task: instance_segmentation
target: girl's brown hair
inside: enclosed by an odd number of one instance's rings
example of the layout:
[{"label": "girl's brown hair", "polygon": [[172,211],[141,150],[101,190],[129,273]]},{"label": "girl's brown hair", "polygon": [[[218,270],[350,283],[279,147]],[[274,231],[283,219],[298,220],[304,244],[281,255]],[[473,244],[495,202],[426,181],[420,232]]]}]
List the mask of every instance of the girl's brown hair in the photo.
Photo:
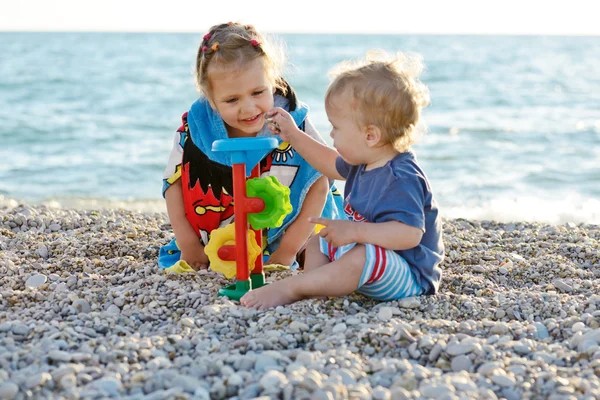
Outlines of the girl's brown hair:
[{"label": "girl's brown hair", "polygon": [[274,88],[283,95],[287,94],[288,85],[281,76],[285,58],[283,47],[269,41],[251,25],[244,25],[237,23],[226,23],[213,26],[203,38],[198,50],[195,71],[197,88],[211,101],[212,91],[209,78],[209,66],[218,66],[224,68],[240,68],[257,59],[262,58],[266,72]]}]

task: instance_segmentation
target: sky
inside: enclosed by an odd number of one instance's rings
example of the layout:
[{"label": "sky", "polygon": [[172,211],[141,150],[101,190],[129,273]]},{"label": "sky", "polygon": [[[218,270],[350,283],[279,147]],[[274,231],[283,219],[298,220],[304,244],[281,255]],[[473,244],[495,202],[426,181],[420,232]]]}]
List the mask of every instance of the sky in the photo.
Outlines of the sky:
[{"label": "sky", "polygon": [[0,31],[112,31],[155,32],[203,32],[216,23],[231,21],[253,24],[261,31],[273,33],[370,33],[487,34],[600,35],[599,0],[473,0],[362,0],[309,0],[297,1],[233,0],[14,0],[0,0]]}]

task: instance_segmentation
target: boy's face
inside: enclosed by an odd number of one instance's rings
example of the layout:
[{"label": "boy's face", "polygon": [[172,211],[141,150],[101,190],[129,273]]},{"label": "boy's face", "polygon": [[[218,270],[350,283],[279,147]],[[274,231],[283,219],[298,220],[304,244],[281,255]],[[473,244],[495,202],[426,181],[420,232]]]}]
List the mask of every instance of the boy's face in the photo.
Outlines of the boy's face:
[{"label": "boy's face", "polygon": [[259,58],[239,68],[225,68],[221,65],[209,66],[209,82],[212,89],[211,104],[221,116],[226,125],[230,137],[253,137],[262,129],[265,123],[264,114],[273,108],[273,87],[265,70],[262,58]]},{"label": "boy's face", "polygon": [[350,106],[349,97],[342,93],[334,96],[326,107],[326,112],[332,127],[330,135],[333,140],[333,144],[340,155],[346,162],[352,165],[357,165],[365,163],[363,153],[367,149],[366,140],[366,131],[357,123],[355,113]]}]

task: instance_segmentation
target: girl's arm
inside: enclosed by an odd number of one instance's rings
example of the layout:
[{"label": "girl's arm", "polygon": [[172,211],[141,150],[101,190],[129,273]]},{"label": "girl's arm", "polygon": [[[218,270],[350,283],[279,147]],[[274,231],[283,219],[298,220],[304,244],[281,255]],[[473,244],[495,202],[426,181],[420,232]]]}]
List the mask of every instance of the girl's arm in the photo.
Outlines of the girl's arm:
[{"label": "girl's arm", "polygon": [[186,218],[181,183],[180,178],[166,190],[165,195],[167,210],[169,217],[177,242],[177,244],[181,251],[181,259],[186,261],[193,269],[206,269],[209,263],[208,258],[204,252],[204,247],[195,231]]},{"label": "girl's arm", "polygon": [[286,111],[280,108],[276,108],[268,112],[268,117],[277,123],[277,127],[269,123],[269,128],[275,133],[280,135],[282,139],[290,143],[295,150],[314,168],[330,179],[345,180],[338,172],[336,166],[336,161],[339,156],[338,152],[324,144],[319,142],[298,128],[293,119]]},{"label": "girl's arm", "polygon": [[280,264],[289,266],[294,262],[296,255],[304,245],[314,231],[314,225],[307,218],[321,215],[324,207],[329,189],[329,183],[326,177],[322,176],[312,185],[307,194],[300,211],[296,219],[289,226],[282,237],[279,248],[272,254],[269,260],[266,264]]}]

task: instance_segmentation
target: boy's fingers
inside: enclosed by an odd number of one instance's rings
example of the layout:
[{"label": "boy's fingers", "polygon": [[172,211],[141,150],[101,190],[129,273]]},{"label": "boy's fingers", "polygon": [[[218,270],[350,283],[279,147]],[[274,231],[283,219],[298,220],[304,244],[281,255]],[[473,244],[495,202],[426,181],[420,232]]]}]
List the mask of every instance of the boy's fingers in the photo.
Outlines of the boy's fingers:
[{"label": "boy's fingers", "polygon": [[309,222],[316,224],[320,224],[326,226],[328,225],[331,220],[331,219],[316,217],[310,217],[308,218]]},{"label": "boy's fingers", "polygon": [[278,111],[278,109],[277,108],[273,108],[265,113],[265,118],[269,118],[274,116],[277,115]]},{"label": "boy's fingers", "polygon": [[284,110],[280,107],[276,107],[272,109],[265,113],[265,117],[268,118],[275,118],[282,115],[280,114],[282,113],[279,112]]}]

